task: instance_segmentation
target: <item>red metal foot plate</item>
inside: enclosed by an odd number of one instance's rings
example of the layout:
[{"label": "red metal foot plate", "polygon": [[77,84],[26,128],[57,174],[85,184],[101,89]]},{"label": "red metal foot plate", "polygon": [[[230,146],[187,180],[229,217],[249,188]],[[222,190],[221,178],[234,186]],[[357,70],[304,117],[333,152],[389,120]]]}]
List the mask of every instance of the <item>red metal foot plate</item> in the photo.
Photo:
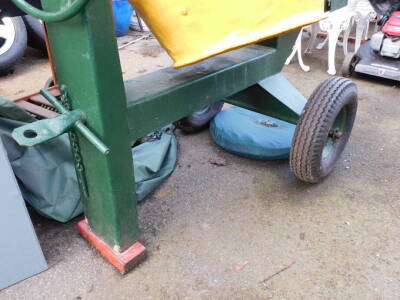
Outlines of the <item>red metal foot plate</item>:
[{"label": "red metal foot plate", "polygon": [[90,230],[86,220],[81,220],[77,225],[79,231],[82,236],[89,241],[89,243],[93,246],[100,252],[102,256],[119,270],[122,274],[126,274],[131,270],[137,265],[145,259],[146,255],[146,249],[141,243],[137,242],[129,248],[123,252],[119,253],[115,251],[106,243]]}]

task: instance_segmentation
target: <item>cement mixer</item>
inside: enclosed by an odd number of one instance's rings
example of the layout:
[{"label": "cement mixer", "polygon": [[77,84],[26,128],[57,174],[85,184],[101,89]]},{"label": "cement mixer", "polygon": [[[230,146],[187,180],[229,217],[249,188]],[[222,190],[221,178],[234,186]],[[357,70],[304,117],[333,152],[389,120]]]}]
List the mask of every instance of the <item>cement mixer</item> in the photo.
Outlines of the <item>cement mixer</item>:
[{"label": "cement mixer", "polygon": [[61,96],[57,98],[45,90],[41,91],[42,96],[61,113],[58,117],[34,122],[16,129],[12,135],[20,145],[33,146],[47,141],[67,132],[70,136],[76,170],[84,205],[85,217],[78,225],[80,233],[111,263],[124,275],[145,257],[146,249],[139,241],[137,206],[132,178],[133,174],[131,148],[132,142],[157,129],[216,103],[222,101],[296,124],[296,129],[291,151],[290,164],[295,176],[306,183],[318,183],[331,173],[349,139],[357,110],[357,88],[352,81],[339,77],[333,77],[321,83],[307,100],[288,82],[281,71],[298,35],[300,27],[317,21],[324,17],[325,2],[321,0],[290,1],[286,0],[253,0],[249,1],[229,0],[203,0],[195,1],[173,0],[132,0],[134,5],[173,60],[174,66],[124,81],[121,70],[110,3],[105,0],[41,0],[41,7],[24,0],[10,0],[15,5],[12,14],[19,10],[43,20],[46,24]]}]

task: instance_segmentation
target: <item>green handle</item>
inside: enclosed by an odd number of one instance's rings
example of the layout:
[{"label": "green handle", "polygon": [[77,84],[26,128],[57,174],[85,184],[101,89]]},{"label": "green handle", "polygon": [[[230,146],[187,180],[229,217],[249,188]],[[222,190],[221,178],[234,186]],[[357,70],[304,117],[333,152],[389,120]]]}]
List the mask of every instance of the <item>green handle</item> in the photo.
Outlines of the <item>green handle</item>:
[{"label": "green handle", "polygon": [[75,0],[71,5],[64,9],[58,12],[47,12],[36,8],[23,0],[11,0],[16,6],[26,13],[32,16],[42,20],[45,22],[59,22],[67,20],[73,17],[83,9],[83,7],[91,0]]}]

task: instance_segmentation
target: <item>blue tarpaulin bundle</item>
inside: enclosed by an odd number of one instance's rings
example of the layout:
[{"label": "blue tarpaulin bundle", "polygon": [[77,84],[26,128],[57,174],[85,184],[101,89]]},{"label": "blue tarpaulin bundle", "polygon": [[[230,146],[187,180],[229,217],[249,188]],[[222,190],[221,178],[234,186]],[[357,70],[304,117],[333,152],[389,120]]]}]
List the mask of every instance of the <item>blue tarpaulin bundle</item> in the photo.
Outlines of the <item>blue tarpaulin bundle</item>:
[{"label": "blue tarpaulin bundle", "polygon": [[224,149],[231,153],[250,158],[264,160],[286,159],[289,157],[292,140],[295,129],[295,125],[258,113],[237,107],[233,107],[222,111],[215,117],[210,126],[210,133],[215,142]]}]

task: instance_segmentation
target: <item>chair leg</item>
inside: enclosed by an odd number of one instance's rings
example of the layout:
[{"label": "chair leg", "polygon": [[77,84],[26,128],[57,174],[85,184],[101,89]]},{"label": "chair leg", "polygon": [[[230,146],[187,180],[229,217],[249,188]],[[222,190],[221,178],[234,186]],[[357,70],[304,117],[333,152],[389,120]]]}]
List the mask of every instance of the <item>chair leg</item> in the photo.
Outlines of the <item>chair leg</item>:
[{"label": "chair leg", "polygon": [[370,21],[368,18],[366,21],[366,28],[365,33],[364,40],[367,40],[368,38],[369,29],[370,25]]},{"label": "chair leg", "polygon": [[298,53],[298,41],[300,37],[301,39],[302,30],[301,30],[299,35],[293,47],[293,49],[291,53],[287,59],[286,60],[285,65],[289,65],[296,54],[297,51]]},{"label": "chair leg", "polygon": [[304,72],[308,72],[310,71],[310,67],[304,64],[302,57],[302,30],[298,38],[297,45],[297,49],[298,61],[301,68]]},{"label": "chair leg", "polygon": [[306,49],[304,53],[310,54],[314,48],[315,46],[316,41],[319,29],[320,29],[319,24],[320,23],[315,23],[311,25],[311,36],[307,45]]},{"label": "chair leg", "polygon": [[348,52],[348,42],[351,30],[353,27],[354,22],[355,21],[351,20],[348,27],[344,32],[343,37],[343,47],[344,55],[347,56]]},{"label": "chair leg", "polygon": [[303,71],[307,72],[310,71],[310,67],[305,65],[302,59],[302,45],[301,47],[302,40],[303,30],[302,28],[299,34],[293,47],[293,49],[290,55],[287,59],[285,63],[285,65],[288,65],[297,53],[298,59],[299,64]]},{"label": "chair leg", "polygon": [[376,17],[376,21],[374,27],[374,33],[378,32],[379,28],[378,22]]},{"label": "chair leg", "polygon": [[329,32],[328,35],[323,42],[319,43],[316,47],[319,51],[320,50],[324,48],[330,38],[329,36]]},{"label": "chair leg", "polygon": [[328,74],[332,75],[336,75],[335,58],[336,47],[340,32],[339,28],[334,28],[334,29],[328,32],[329,41],[329,45],[328,64]]},{"label": "chair leg", "polygon": [[361,44],[361,41],[365,30],[366,24],[365,25],[365,20],[361,20],[357,23],[356,30],[356,35],[355,48],[355,52],[357,52]]}]

